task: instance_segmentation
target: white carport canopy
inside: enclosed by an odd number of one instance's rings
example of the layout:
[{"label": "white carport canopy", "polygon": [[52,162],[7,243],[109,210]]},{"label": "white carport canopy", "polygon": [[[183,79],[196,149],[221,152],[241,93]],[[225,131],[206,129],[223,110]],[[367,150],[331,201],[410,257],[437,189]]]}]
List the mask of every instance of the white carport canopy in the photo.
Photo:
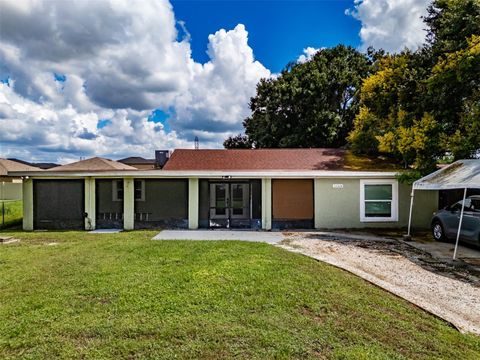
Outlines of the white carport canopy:
[{"label": "white carport canopy", "polygon": [[[414,182],[412,188],[410,210],[408,228],[408,236],[410,236],[413,203],[415,190],[439,190],[460,189],[464,189],[463,202],[464,206],[467,192],[467,189],[472,188],[480,189],[480,160],[474,159],[476,160],[459,160],[437,171]],[[462,205],[453,258],[455,260],[457,251],[460,234],[463,218],[464,207]]]}]

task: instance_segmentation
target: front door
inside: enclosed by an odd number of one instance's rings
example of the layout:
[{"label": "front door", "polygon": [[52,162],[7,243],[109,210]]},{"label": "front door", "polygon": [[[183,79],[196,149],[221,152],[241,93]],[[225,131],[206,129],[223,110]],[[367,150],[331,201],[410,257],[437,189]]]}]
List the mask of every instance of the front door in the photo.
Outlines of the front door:
[{"label": "front door", "polygon": [[210,219],[216,220],[219,219],[228,219],[229,216],[228,211],[229,197],[228,184],[222,183],[211,183],[210,186]]},{"label": "front door", "polygon": [[234,220],[250,219],[250,188],[249,183],[210,183],[210,226],[221,227],[231,227],[233,219]]},{"label": "front door", "polygon": [[250,201],[249,200],[249,184],[245,183],[240,183],[238,184],[230,184],[230,214],[231,218],[238,219],[247,219],[249,216]]}]

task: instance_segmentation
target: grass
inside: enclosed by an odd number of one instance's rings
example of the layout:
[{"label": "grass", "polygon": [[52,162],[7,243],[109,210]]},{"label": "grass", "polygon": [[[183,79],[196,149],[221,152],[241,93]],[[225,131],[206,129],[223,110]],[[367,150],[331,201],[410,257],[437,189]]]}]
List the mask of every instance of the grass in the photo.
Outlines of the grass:
[{"label": "grass", "polygon": [[23,204],[22,200],[6,201],[8,200],[0,200],[0,229],[9,227],[21,224],[23,216],[23,212],[22,205]]},{"label": "grass", "polygon": [[0,246],[0,358],[83,358],[87,359],[128,358],[133,359],[210,358],[258,358],[393,359],[422,359],[439,358],[478,359],[480,354],[480,337],[461,334],[447,324],[410,304],[348,273],[328,265],[266,244],[256,243],[200,241],[151,241],[154,231],[139,231],[116,234],[93,235],[80,232],[2,232],[20,239],[20,243]]}]

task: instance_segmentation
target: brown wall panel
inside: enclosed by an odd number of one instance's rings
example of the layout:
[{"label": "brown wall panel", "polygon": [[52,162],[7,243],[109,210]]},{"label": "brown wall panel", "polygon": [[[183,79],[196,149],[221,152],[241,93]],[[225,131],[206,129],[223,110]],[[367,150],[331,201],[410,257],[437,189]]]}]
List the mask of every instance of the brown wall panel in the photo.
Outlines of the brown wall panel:
[{"label": "brown wall panel", "polygon": [[314,211],[313,180],[274,180],[272,182],[272,194],[273,220],[296,220],[313,219],[314,215]]}]

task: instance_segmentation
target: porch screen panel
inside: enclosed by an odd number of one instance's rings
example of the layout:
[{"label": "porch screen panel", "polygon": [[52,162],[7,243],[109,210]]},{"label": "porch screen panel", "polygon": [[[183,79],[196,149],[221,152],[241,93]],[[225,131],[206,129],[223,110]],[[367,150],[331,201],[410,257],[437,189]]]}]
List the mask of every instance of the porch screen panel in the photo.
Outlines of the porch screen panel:
[{"label": "porch screen panel", "polygon": [[80,230],[84,230],[84,180],[79,180],[74,179],[70,180],[33,180],[33,187],[34,215],[34,229],[54,230],[71,229]]},{"label": "porch screen panel", "polygon": [[261,219],[261,206],[262,208],[261,199],[261,180],[253,180],[251,181],[252,203],[252,219]]},{"label": "porch screen panel", "polygon": [[272,214],[274,220],[308,220],[313,219],[314,214],[313,181],[311,180],[296,179],[282,180],[274,179],[272,182]]},{"label": "porch screen panel", "polygon": [[199,182],[199,227],[205,228],[209,226],[209,214],[210,209],[209,186],[209,181],[205,179],[200,179]]},{"label": "porch screen panel", "polygon": [[96,227],[100,229],[105,228],[123,228],[123,179],[96,179]]},{"label": "porch screen panel", "polygon": [[188,179],[146,179],[137,181],[144,183],[144,199],[135,198],[135,226],[138,228],[165,227],[186,227],[188,224]]}]

